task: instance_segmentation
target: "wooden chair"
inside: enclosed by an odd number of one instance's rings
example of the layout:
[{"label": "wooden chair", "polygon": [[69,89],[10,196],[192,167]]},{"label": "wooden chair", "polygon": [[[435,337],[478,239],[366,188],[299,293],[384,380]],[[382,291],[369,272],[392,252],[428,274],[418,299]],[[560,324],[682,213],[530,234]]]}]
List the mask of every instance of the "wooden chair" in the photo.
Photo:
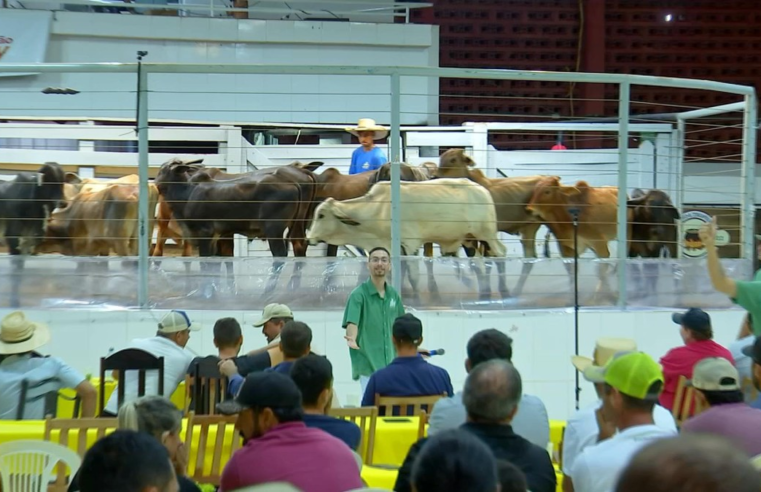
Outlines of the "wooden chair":
[{"label": "wooden chair", "polygon": [[[192,449],[193,438],[196,433],[198,434],[198,443],[196,456],[189,456],[188,469],[188,476],[196,482],[218,486],[220,482],[222,471],[222,463],[227,463],[234,452],[240,448],[241,442],[240,436],[234,427],[238,416],[207,415],[197,416],[190,412],[188,419],[185,441],[185,445],[188,450]],[[232,429],[232,439],[227,450],[225,448],[226,432],[228,428]],[[208,455],[212,455],[211,468],[207,474],[204,469],[205,460]],[[209,431],[211,427],[215,429],[216,436],[210,446],[206,444],[209,438]]]},{"label": "wooden chair", "polygon": [[106,372],[111,371],[115,372],[118,380],[117,389],[117,409],[124,403],[127,371],[138,371],[138,397],[145,396],[146,370],[158,370],[158,396],[164,396],[164,358],[155,356],[145,351],[138,349],[126,349],[114,353],[107,357],[101,358],[100,367],[100,397],[98,415],[102,415],[107,402],[105,397],[106,383]]},{"label": "wooden chair", "polygon": [[[388,416],[393,415],[394,408],[399,408],[399,415],[414,416],[419,415],[421,409],[429,413],[432,409],[434,404],[440,399],[448,395],[444,393],[438,395],[434,395],[407,397],[383,396],[375,393],[375,406],[379,408],[379,413]],[[406,412],[402,411],[401,407],[406,407]]]},{"label": "wooden chair", "polygon": [[59,398],[74,401],[74,409],[72,418],[76,418],[79,414],[81,399],[77,396],[73,398],[68,397],[59,393],[59,379],[55,377],[36,382],[31,382],[27,379],[22,380],[17,409],[16,420],[24,420],[26,409],[26,405],[40,400],[44,400],[43,411],[43,415],[32,415],[29,417],[34,419],[43,418],[49,415],[57,416]]},{"label": "wooden chair", "polygon": [[378,411],[378,407],[361,407],[357,408],[331,408],[328,415],[338,418],[351,421],[358,425],[361,431],[361,439],[359,449],[364,464],[369,465],[373,465],[373,459]]},{"label": "wooden chair", "polygon": [[677,427],[681,427],[682,423],[690,417],[698,414],[704,410],[702,406],[695,397],[695,389],[687,385],[688,379],[682,375],[679,378],[672,409],[672,414],[675,420]]},{"label": "wooden chair", "polygon": [[[55,419],[48,415],[45,420],[44,440],[53,442],[52,435],[54,430],[58,430],[60,434],[56,443],[68,448],[70,441],[70,433],[73,429],[77,431],[76,453],[83,458],[88,448],[88,431],[94,428],[96,441],[104,437],[108,431],[115,430],[118,425],[117,418],[93,418]],[[61,484],[65,478],[65,467],[59,464],[57,472],[57,479]]]},{"label": "wooden chair", "polygon": [[429,414],[424,410],[420,410],[419,415],[418,439],[419,440],[425,437],[426,430],[426,426],[429,422]]},{"label": "wooden chair", "polygon": [[219,358],[214,355],[196,360],[191,370],[191,374],[186,375],[185,400],[184,415],[192,412],[196,415],[216,415],[216,405],[226,399],[228,388],[228,380],[219,370],[218,366]]}]

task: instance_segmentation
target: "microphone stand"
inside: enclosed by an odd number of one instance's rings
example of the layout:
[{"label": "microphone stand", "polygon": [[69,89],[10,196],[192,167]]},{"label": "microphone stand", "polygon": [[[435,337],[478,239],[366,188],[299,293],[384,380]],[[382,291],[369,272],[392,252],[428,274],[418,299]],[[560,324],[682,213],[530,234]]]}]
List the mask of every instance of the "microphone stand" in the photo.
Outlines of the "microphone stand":
[{"label": "microphone stand", "polygon": [[[577,357],[579,354],[579,301],[578,278],[578,224],[580,209],[575,207],[568,209],[572,217],[573,231],[574,257],[573,281],[574,311],[574,352]],[[580,407],[580,392],[581,392],[579,371],[575,371],[575,407],[578,411]]]}]

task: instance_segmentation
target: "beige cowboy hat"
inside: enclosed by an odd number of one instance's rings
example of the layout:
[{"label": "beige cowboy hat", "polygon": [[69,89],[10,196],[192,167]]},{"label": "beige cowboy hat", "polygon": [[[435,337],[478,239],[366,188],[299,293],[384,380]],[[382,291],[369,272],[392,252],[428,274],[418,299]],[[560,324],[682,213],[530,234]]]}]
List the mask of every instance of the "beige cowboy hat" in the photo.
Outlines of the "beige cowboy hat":
[{"label": "beige cowboy hat", "polygon": [[359,120],[356,127],[347,127],[345,130],[355,136],[359,137],[360,132],[370,131],[374,132],[373,140],[379,140],[384,138],[389,134],[388,129],[382,126],[376,124],[375,120],[367,118],[364,118]]},{"label": "beige cowboy hat", "polygon": [[6,355],[30,352],[46,344],[50,339],[50,335],[48,327],[44,324],[30,321],[26,317],[22,311],[15,311],[4,317],[0,323],[0,354]]},{"label": "beige cowboy hat", "polygon": [[581,356],[572,356],[571,359],[573,366],[584,375],[585,379],[589,380],[586,375],[588,371],[594,371],[604,367],[607,362],[617,353],[637,350],[636,342],[632,339],[620,338],[601,338],[596,341],[593,359]]}]

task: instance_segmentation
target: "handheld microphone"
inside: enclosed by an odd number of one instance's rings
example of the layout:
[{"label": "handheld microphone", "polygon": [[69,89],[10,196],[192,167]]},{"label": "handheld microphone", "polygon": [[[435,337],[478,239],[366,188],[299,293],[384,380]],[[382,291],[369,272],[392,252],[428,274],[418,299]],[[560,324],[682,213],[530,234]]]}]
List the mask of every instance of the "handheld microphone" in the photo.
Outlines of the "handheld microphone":
[{"label": "handheld microphone", "polygon": [[433,350],[430,350],[426,352],[421,352],[421,354],[425,355],[431,357],[429,356],[445,355],[445,349],[437,349]]}]

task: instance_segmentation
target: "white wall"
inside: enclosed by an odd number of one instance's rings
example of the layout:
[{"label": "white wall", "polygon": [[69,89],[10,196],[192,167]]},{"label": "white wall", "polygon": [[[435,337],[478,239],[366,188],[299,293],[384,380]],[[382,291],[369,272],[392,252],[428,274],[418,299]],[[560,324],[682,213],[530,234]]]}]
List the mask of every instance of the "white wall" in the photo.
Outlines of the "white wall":
[{"label": "white wall", "polygon": [[[218,19],[179,17],[111,15],[66,12],[56,12],[46,61],[58,63],[102,62],[136,62],[136,50],[148,50],[146,62],[161,63],[269,64],[302,65],[438,66],[438,27],[409,24],[384,24]],[[257,122],[350,123],[366,116],[389,125],[390,92],[388,77],[366,76],[283,76],[279,75],[155,74],[149,78],[149,117],[154,118],[213,121]],[[66,73],[20,77],[0,78],[0,112],[7,116],[135,117],[136,76],[129,74],[83,74]],[[406,77],[402,81],[403,101],[402,124],[435,124],[438,117],[438,80]],[[77,96],[56,96],[39,94],[45,87],[65,87],[82,91]]]},{"label": "white wall", "polygon": [[[444,347],[447,355],[432,358],[431,362],[446,368],[456,389],[461,389],[466,375],[463,365],[467,340],[478,330],[497,327],[514,339],[514,363],[521,373],[525,392],[537,395],[545,402],[551,419],[566,419],[574,409],[574,370],[569,361],[574,349],[573,313],[565,311],[516,311],[499,312],[433,311],[414,312],[424,323],[424,346],[431,349]],[[40,351],[60,357],[83,372],[97,374],[99,361],[112,347],[118,350],[133,338],[154,336],[157,322],[164,312],[147,312],[71,310],[30,310],[25,312],[30,319],[49,323],[53,340]],[[636,339],[640,349],[659,359],[670,348],[681,344],[678,328],[670,321],[671,311],[585,311],[580,314],[579,346],[581,355],[592,356],[595,338],[603,336],[631,337]],[[295,312],[297,318],[309,324],[313,331],[313,349],[328,356],[333,365],[336,387],[344,404],[356,404],[360,398],[359,383],[352,382],[348,350],[342,337],[340,325],[342,313],[336,311],[314,312]],[[212,329],[214,321],[220,317],[233,316],[244,324],[244,349],[257,348],[265,343],[260,331],[250,325],[259,317],[260,311],[189,311],[191,319],[201,321],[203,330],[193,334],[188,347],[199,354],[213,354]],[[711,311],[716,340],[726,346],[736,337],[743,314],[740,310]],[[582,383],[582,405],[595,399],[591,383]],[[1,310],[0,318],[9,311]]]}]

